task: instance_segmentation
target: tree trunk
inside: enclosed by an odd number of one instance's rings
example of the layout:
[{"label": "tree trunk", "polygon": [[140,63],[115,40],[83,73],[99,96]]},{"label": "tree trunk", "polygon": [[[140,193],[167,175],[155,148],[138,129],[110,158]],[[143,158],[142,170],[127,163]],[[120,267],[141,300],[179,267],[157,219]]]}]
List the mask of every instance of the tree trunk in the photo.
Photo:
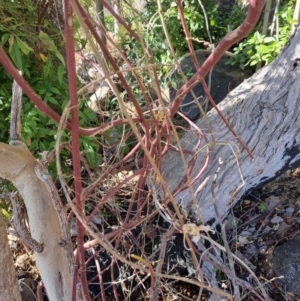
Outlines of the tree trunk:
[{"label": "tree trunk", "polygon": [[[62,232],[57,213],[53,205],[50,194],[46,186],[37,176],[35,172],[36,160],[25,145],[21,143],[18,145],[7,145],[0,142],[0,177],[10,180],[18,190],[24,200],[27,210],[31,235],[38,243],[43,244],[44,250],[40,253],[34,252],[38,268],[50,301],[66,301],[72,299],[72,285],[73,281],[72,274],[72,268],[69,264],[67,251],[65,247],[61,245]],[[1,264],[1,271],[5,270]],[[2,301],[6,299],[0,298]]]},{"label": "tree trunk", "polygon": [[[216,217],[212,199],[211,186],[215,172],[220,167],[215,191],[217,206],[220,215],[224,218],[229,209],[240,199],[251,191],[257,189],[286,171],[298,165],[300,161],[300,125],[299,118],[300,108],[299,104],[300,100],[300,63],[299,59],[300,47],[300,30],[298,26],[295,33],[281,53],[272,64],[260,70],[230,93],[219,105],[220,110],[255,156],[253,161],[248,154],[235,139],[218,115],[214,109],[208,113],[208,120],[212,129],[216,142],[209,155],[210,159],[205,171],[192,187],[194,191],[191,195],[189,188],[176,195],[176,201],[182,205],[183,209],[190,205],[193,193],[201,213],[201,218],[206,222]],[[163,173],[171,192],[178,186],[185,173],[180,154],[171,151],[165,156],[162,169]],[[195,150],[195,145],[199,142],[199,137],[191,131],[181,140],[182,148],[192,151],[198,156],[191,177],[192,179],[202,167],[206,159],[206,154],[204,150],[205,141],[201,141],[200,146]],[[197,122],[197,125],[212,143],[210,135],[202,119]],[[200,192],[196,194],[196,190],[208,176],[208,181]],[[191,156],[185,155],[186,165],[191,160]],[[224,162],[219,166],[219,157]],[[194,207],[191,212],[195,213]]]},{"label": "tree trunk", "polygon": [[6,230],[6,226],[1,212],[0,213],[0,251],[1,249],[0,256],[0,264],[1,268],[0,273],[0,300],[13,301],[22,301],[18,282],[16,277],[15,268],[13,262],[11,251],[9,247]]}]

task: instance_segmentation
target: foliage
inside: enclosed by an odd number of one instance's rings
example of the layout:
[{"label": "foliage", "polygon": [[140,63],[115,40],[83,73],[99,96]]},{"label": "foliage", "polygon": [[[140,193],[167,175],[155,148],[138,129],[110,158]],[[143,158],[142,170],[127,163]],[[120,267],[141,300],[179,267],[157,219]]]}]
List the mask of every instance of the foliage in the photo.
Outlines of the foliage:
[{"label": "foliage", "polygon": [[266,203],[264,202],[260,202],[258,206],[259,212],[262,213],[266,211],[267,207]]},{"label": "foliage", "polygon": [[[18,69],[22,70],[23,75],[40,97],[57,112],[61,113],[67,104],[69,99],[63,50],[64,45],[59,32],[48,19],[44,21],[37,36],[36,24],[32,20],[37,19],[35,8],[31,1],[24,1],[23,5],[9,2],[4,6],[0,4],[1,18],[0,32],[2,44]],[[259,60],[269,64],[279,52],[289,37],[294,1],[289,1],[279,12],[280,21],[279,42],[273,37],[264,37],[256,31],[242,43],[235,48],[234,62],[238,62],[242,67],[255,65]],[[160,63],[162,67],[158,70],[161,79],[168,71],[173,61],[166,43],[162,24],[157,9],[157,1],[148,1],[143,13],[142,17],[132,14],[127,17],[126,21],[133,29],[141,34],[147,46],[151,49],[156,63]],[[56,124],[40,112],[23,96],[23,139],[35,154],[41,151],[52,149],[55,143],[56,133]],[[244,19],[245,13],[237,4],[232,10],[219,10],[214,1],[202,1],[208,16],[210,33],[214,42],[218,41],[227,33],[229,19],[232,30]],[[161,0],[162,12],[173,45],[179,57],[188,51],[186,41],[178,14],[177,1]],[[199,41],[209,41],[205,25],[204,14],[197,0],[183,1],[185,18],[196,50],[204,46]],[[0,117],[1,141],[8,141],[8,133],[12,81],[0,66],[2,72],[0,72],[1,87],[0,92]],[[143,48],[120,27],[120,44],[122,49],[126,50],[127,57],[136,64],[146,65],[148,59]],[[88,161],[91,167],[96,167],[100,159],[99,150],[99,144],[92,138],[82,138],[82,148],[87,155]],[[84,98],[81,103],[81,126],[91,126],[97,124],[96,116],[84,105]],[[140,97],[138,84],[129,72],[128,81],[136,97]],[[152,81],[148,71],[141,69],[140,74],[146,86],[151,87]],[[106,21],[109,30],[113,29],[113,18],[107,14]],[[70,140],[69,132],[63,132],[63,142]],[[128,145],[124,145],[126,154],[128,151]],[[141,105],[144,99],[139,99]]]},{"label": "foliage", "polygon": [[[164,64],[169,64],[174,61],[170,54],[160,17],[157,10],[157,1],[147,1],[141,20],[134,20],[134,24],[139,24],[140,30],[144,35],[144,39],[154,55],[155,61]],[[228,10],[220,11],[214,1],[202,1],[206,11],[209,22],[209,29],[213,43],[218,42],[228,31],[229,19],[231,28],[238,26],[245,16],[246,12],[240,9],[238,5],[232,10]],[[178,58],[189,51],[187,45],[182,25],[178,13],[177,1],[161,0],[162,10],[162,14],[165,21],[170,39]],[[199,4],[199,0],[190,0],[188,1],[183,1],[185,19],[192,38],[195,50],[204,48],[203,43],[207,43],[209,39],[205,24],[204,14]],[[143,56],[143,52],[136,48],[136,44],[134,40],[129,37],[126,46],[129,51],[129,57],[135,58]]]},{"label": "foliage", "polygon": [[[278,14],[279,20],[279,25],[278,40],[274,34],[272,37],[260,34],[262,22],[258,24],[253,32],[242,42],[237,45],[232,49],[235,55],[232,57],[231,64],[238,64],[243,69],[247,66],[253,66],[260,62],[264,64],[269,64],[279,53],[290,37],[291,27],[295,22],[292,18],[295,4],[295,0],[282,1]],[[129,20],[132,28],[136,29],[138,23],[139,30],[142,34],[146,43],[152,51],[155,61],[163,66],[159,71],[163,76],[169,71],[169,67],[173,62],[166,40],[159,14],[157,8],[157,1],[148,1],[145,8],[141,19],[135,18]],[[202,1],[205,8],[209,23],[209,30],[213,43],[217,43],[229,31],[233,30],[244,20],[246,13],[246,9],[242,9],[242,5],[235,4],[232,9],[219,9],[216,1]],[[167,28],[170,39],[178,57],[180,57],[189,51],[178,13],[177,1],[161,0],[162,12]],[[183,3],[185,19],[193,41],[193,45],[196,50],[204,47],[204,42],[208,42],[209,39],[205,24],[204,14],[199,4],[199,0],[185,0]],[[123,39],[122,47],[128,50],[128,57],[135,61],[139,60],[144,57],[143,49],[139,48],[135,40],[128,36],[127,39]]]},{"label": "foliage", "polygon": [[[174,192],[167,191],[167,185],[161,172],[161,161],[163,154],[171,148],[171,122],[166,116],[172,118],[180,103],[176,106],[171,106],[174,110],[174,114],[170,112],[169,116],[162,110],[157,110],[149,119],[144,109],[139,118],[130,118],[130,113],[124,109],[121,118],[115,117],[114,122],[107,122],[101,130],[106,129],[106,133],[103,136],[106,141],[98,142],[106,144],[116,144],[120,154],[129,154],[121,159],[114,155],[112,159],[116,162],[105,164],[95,180],[93,173],[88,173],[88,181],[82,181],[80,166],[82,162],[75,138],[72,151],[73,159],[73,166],[72,175],[74,186],[76,201],[76,210],[73,211],[81,223],[81,227],[78,222],[77,240],[78,250],[77,248],[78,262],[82,264],[80,279],[84,279],[86,270],[89,270],[89,266],[84,267],[84,263],[87,259],[82,248],[87,233],[95,238],[95,242],[100,243],[106,252],[110,253],[109,257],[113,260],[112,264],[108,263],[112,269],[111,271],[101,265],[101,270],[112,274],[112,279],[108,281],[103,277],[99,278],[102,294],[101,299],[106,300],[107,290],[102,290],[107,282],[115,294],[118,290],[116,284],[121,278],[115,273],[110,273],[115,271],[115,267],[120,271],[125,270],[119,262],[126,263],[136,269],[136,263],[127,260],[128,255],[132,254],[131,258],[140,261],[148,269],[142,268],[146,272],[150,271],[151,287],[143,280],[142,286],[148,288],[150,299],[156,300],[158,296],[151,297],[152,292],[158,292],[159,285],[166,286],[166,282],[157,281],[153,272],[152,262],[157,259],[150,256],[152,250],[148,251],[148,243],[143,234],[147,234],[146,225],[150,220],[154,227],[164,239],[165,243],[174,232],[169,231],[169,222],[176,224],[178,229],[183,229],[183,245],[187,244],[186,251],[191,252],[191,259],[185,256],[188,261],[193,262],[193,269],[199,267],[198,259],[188,235],[184,231],[186,220],[183,216],[173,197],[194,183],[204,172],[206,165],[196,176],[190,177],[190,173],[193,169],[190,163],[182,180]],[[20,33],[10,33],[3,44],[7,52],[21,69],[26,79],[34,89],[54,110],[60,114],[67,108],[68,98],[68,85],[63,56],[60,47],[56,48],[55,37],[46,30],[42,30],[48,35],[36,35],[34,44]],[[24,97],[23,134],[25,141],[34,152],[52,148],[55,142],[56,125],[42,114]],[[88,227],[89,223],[102,206],[107,208],[118,224],[113,239],[102,240]],[[161,182],[164,194],[169,196],[163,209],[159,204],[161,200],[157,199],[160,215],[166,214],[167,218],[163,218],[165,225],[154,224],[154,216],[158,214],[156,208],[151,201],[156,191],[155,182]],[[133,44],[131,50],[135,49],[138,54],[136,62],[138,69],[145,82],[150,86],[151,82],[146,75],[148,67],[145,48],[139,47],[134,48],[134,40],[129,37],[128,41]],[[75,114],[80,105],[80,125],[86,127],[97,121],[84,106],[84,102],[79,103],[74,102],[71,109]],[[97,145],[93,145],[93,138],[81,138],[82,149],[86,149],[86,157],[92,162]],[[128,81],[128,87],[121,76],[119,76],[123,88],[129,96],[132,91],[136,95],[143,89],[142,85],[137,87],[132,76],[132,82]],[[211,152],[210,145],[199,128],[194,127],[200,140],[197,149],[205,146],[206,150],[207,163]],[[142,109],[134,97],[125,100],[120,96],[117,102],[125,107],[131,101],[135,109]],[[71,91],[76,94],[76,78],[70,72]],[[140,31],[135,20],[131,20],[131,28],[145,34],[146,41],[148,30]],[[91,215],[86,219],[82,218],[85,202],[88,207],[92,205],[95,209],[90,208],[86,213]],[[139,141],[133,153],[129,148],[132,137],[136,137],[135,141]],[[61,241],[60,231],[54,231],[49,235],[56,240]],[[114,225],[103,219],[102,232]],[[82,281],[83,295],[88,296],[87,281]],[[71,131],[77,136],[78,122],[74,120]],[[70,137],[68,132],[63,132],[62,141],[69,141]],[[114,58],[106,54],[108,64],[114,65]],[[86,25],[93,34],[94,24],[86,22]],[[117,206],[112,206],[108,202],[116,197]],[[73,34],[66,30],[66,40],[69,41]],[[101,46],[104,54],[111,45]],[[192,224],[196,230],[197,237],[201,227]],[[39,222],[40,230],[50,223],[44,224]],[[153,112],[151,105],[146,103],[148,111]],[[175,280],[180,280],[184,282],[185,278],[176,276]],[[166,243],[158,258],[161,259],[163,252],[166,248]],[[141,228],[141,235],[137,233],[134,228]],[[107,75],[109,72],[103,64],[102,68]],[[181,153],[185,156],[182,146],[178,144]],[[194,10],[188,17],[192,19],[196,11]],[[73,52],[72,45],[68,45],[68,51]],[[53,249],[58,248],[60,244],[52,244]],[[28,210],[29,214],[36,214],[35,210]],[[44,231],[35,234],[40,238]],[[127,185],[129,189],[129,193],[124,194]],[[89,185],[82,191],[82,184]],[[141,60],[144,68],[138,68]],[[100,130],[96,128],[93,133],[97,134]],[[161,59],[155,55],[156,63]],[[190,268],[185,275],[189,278]],[[130,35],[134,36],[133,31],[128,30]],[[136,246],[140,252],[135,255]],[[146,44],[151,48],[155,43]],[[120,74],[120,70],[115,69],[116,74]],[[169,211],[169,201],[173,209]],[[126,273],[126,278],[134,279]],[[68,262],[69,272],[72,263]],[[146,214],[151,220],[143,218]],[[164,62],[169,61],[168,54]],[[132,171],[131,175],[127,175],[127,171]],[[83,225],[87,232],[81,230]],[[57,254],[51,251],[46,254]],[[211,26],[215,26],[215,22],[211,22]],[[174,124],[174,134],[176,134],[176,128]],[[234,137],[238,137],[232,129]],[[205,284],[201,284],[201,288],[205,288]],[[128,209],[121,213],[122,208]],[[38,60],[38,66],[33,67]],[[43,256],[45,260],[51,257]],[[180,125],[177,129],[184,129]],[[67,157],[66,152],[61,155]],[[201,219],[200,212],[197,218]],[[85,14],[84,19],[89,20]],[[162,272],[168,274],[169,270]],[[149,189],[145,189],[146,183]],[[63,279],[67,279],[62,273]],[[190,7],[186,4],[186,9]],[[28,47],[24,46],[25,42]],[[189,162],[193,163],[193,159]],[[126,229],[126,233],[122,230]]]},{"label": "foliage", "polygon": [[256,65],[260,62],[266,65],[272,62],[287,42],[290,36],[292,27],[295,23],[293,19],[293,15],[295,3],[295,0],[290,0],[285,4],[280,7],[278,14],[279,19],[279,23],[278,40],[275,33],[273,36],[265,36],[259,33],[261,27],[261,23],[257,25],[255,31],[251,34],[242,42],[233,49],[235,55],[232,58],[232,63],[238,63],[243,70],[247,66],[252,66]]},{"label": "foliage", "polygon": [[[58,30],[54,30],[55,27],[46,20],[42,29],[37,36],[35,26],[31,23],[33,19],[37,17],[34,7],[29,0],[20,11],[15,7],[10,3],[4,7],[0,7],[2,21],[0,28],[1,44],[14,63],[37,94],[57,113],[61,114],[69,101],[68,83],[66,75],[65,59],[62,50],[64,46]],[[24,95],[22,100],[23,104],[22,125],[22,139],[34,154],[44,151],[48,151],[54,148],[56,137],[57,125],[37,109]],[[12,85],[12,79],[6,74],[1,65],[0,70],[0,130],[1,128],[0,141],[7,142],[9,138],[9,124],[10,108]],[[101,158],[99,154],[99,145],[94,138],[84,137],[81,141],[82,149],[86,155],[90,167],[95,168],[99,163]],[[86,127],[97,125],[97,119],[95,115],[85,104],[85,100],[82,99],[80,111],[81,125]],[[70,136],[69,132],[64,132],[62,136],[62,142],[70,141]],[[70,155],[66,152],[62,152],[62,162],[66,161],[66,157]],[[23,24],[20,27],[20,20],[28,20]],[[56,40],[60,40],[59,44]]]}]

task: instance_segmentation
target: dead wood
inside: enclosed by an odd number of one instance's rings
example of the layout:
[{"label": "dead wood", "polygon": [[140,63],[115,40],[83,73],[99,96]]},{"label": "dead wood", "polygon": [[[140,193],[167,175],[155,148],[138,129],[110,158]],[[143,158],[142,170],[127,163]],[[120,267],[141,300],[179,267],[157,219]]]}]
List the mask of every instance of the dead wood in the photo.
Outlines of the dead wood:
[{"label": "dead wood", "polygon": [[[298,64],[300,49],[300,31],[299,26],[294,35],[274,62],[260,70],[230,93],[219,105],[220,109],[241,138],[251,150],[254,156],[253,161],[232,135],[214,109],[208,113],[208,120],[212,129],[216,142],[210,154],[210,162],[202,177],[192,186],[197,205],[200,210],[203,221],[215,220],[216,216],[212,200],[211,186],[214,174],[218,167],[219,157],[223,162],[218,178],[215,191],[216,195],[217,205],[220,215],[224,218],[226,214],[240,199],[251,191],[257,189],[286,171],[298,165],[300,161],[299,149],[300,145],[300,125],[299,118],[300,108],[299,104],[300,98],[300,63]],[[181,157],[178,153],[171,151],[164,158],[162,170],[164,177],[171,191],[175,190],[185,173]],[[197,174],[202,167],[206,158],[206,153],[204,149],[205,141],[195,150],[195,146],[199,137],[191,131],[181,140],[182,149],[191,151],[198,156],[191,178]],[[191,203],[192,197],[190,190],[186,189],[176,196],[176,200],[184,209]],[[197,126],[205,133],[208,139],[212,141],[211,137],[202,119],[197,122]],[[195,196],[195,191],[208,176],[209,178],[203,189]],[[187,165],[193,156],[185,155]],[[191,211],[195,213],[195,207]]]}]

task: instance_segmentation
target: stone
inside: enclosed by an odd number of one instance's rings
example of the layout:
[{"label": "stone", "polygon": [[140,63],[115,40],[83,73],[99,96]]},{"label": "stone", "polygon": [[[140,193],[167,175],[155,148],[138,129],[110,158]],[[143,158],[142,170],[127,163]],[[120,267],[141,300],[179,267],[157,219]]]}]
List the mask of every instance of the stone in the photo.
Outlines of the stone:
[{"label": "stone", "polygon": [[[37,300],[32,288],[32,282],[36,282],[28,278],[23,278],[18,280],[19,284],[22,301],[35,301]],[[35,287],[34,288],[35,290]]]},{"label": "stone", "polygon": [[300,295],[300,235],[299,235],[280,246],[275,248],[268,256],[266,260],[267,264],[267,268],[269,268],[273,275],[277,277],[283,276],[283,278],[277,279],[275,280],[285,291]]},{"label": "stone", "polygon": [[99,78],[99,70],[101,70],[101,68],[97,61],[95,54],[92,52],[87,52],[79,59],[77,58],[76,68],[76,72],[79,79],[82,84],[87,84],[91,82],[91,81]]},{"label": "stone", "polygon": [[113,94],[111,89],[107,83],[106,81],[102,81],[97,89],[93,95],[92,95],[87,103],[88,107],[93,111],[97,113],[100,113],[104,109],[108,102],[110,98]]},{"label": "stone", "polygon": [[[213,68],[211,79],[211,95],[215,102],[218,103],[222,101],[230,91],[236,87],[246,78],[250,76],[249,72],[240,69],[239,66],[228,64],[232,55],[230,52],[226,52],[226,53]],[[167,95],[167,101],[173,101],[176,95],[177,90],[184,85],[184,81],[177,68],[175,68],[169,73],[168,78],[170,82],[169,89],[163,92]],[[182,102],[179,110],[193,121],[200,116],[200,111],[197,105],[194,101],[192,94],[188,93],[184,98]],[[182,69],[187,78],[189,79],[197,72],[193,62],[191,54],[186,54],[181,58],[179,62]],[[203,106],[205,105],[205,100],[206,96],[201,83],[198,83],[193,89],[199,103]],[[198,61],[201,66],[211,52],[210,50],[196,50],[196,56]],[[208,74],[205,78],[206,83],[208,83]]]}]

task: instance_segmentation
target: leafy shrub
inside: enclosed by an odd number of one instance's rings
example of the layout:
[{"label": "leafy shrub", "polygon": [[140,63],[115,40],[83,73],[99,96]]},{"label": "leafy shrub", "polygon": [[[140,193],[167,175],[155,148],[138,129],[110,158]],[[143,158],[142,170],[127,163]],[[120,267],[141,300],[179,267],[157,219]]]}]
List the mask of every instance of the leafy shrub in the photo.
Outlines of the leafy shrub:
[{"label": "leafy shrub", "polygon": [[[157,12],[157,1],[149,1],[144,9],[142,23],[147,24],[147,29],[144,30],[145,35],[145,39],[155,55],[157,61],[164,64],[170,62],[170,56],[167,45],[159,15]],[[206,11],[209,22],[209,30],[214,44],[217,42],[228,32],[228,24],[232,29],[239,25],[245,16],[246,12],[240,9],[240,6],[235,6],[233,10],[218,10],[218,5],[216,1],[202,1]],[[172,44],[179,57],[188,52],[188,48],[178,13],[178,8],[177,1],[161,0],[162,12]],[[193,41],[193,45],[196,50],[204,47],[202,42],[209,42],[209,37],[206,28],[204,14],[199,4],[198,0],[190,0],[188,1],[183,1],[184,12],[184,16]]]},{"label": "leafy shrub", "polygon": [[[39,96],[55,111],[60,115],[69,101],[68,84],[64,56],[62,50],[64,46],[58,29],[47,20],[37,36],[35,27],[32,22],[37,16],[31,2],[29,1],[21,8],[10,2],[4,8],[0,3],[0,16],[4,21],[0,25],[1,44],[17,68],[22,71],[24,77]],[[56,137],[57,125],[44,114],[39,111],[31,101],[23,94],[22,101],[23,105],[22,112],[22,138],[34,155],[44,151],[53,149],[56,141]],[[4,70],[0,65],[0,140],[3,142],[8,142],[9,136],[9,122],[12,87],[12,79]],[[99,145],[96,141],[97,138],[81,137],[81,148],[84,152],[87,158],[89,165],[94,168],[98,165],[101,159],[99,152]],[[98,122],[96,116],[85,104],[84,98],[81,103],[80,112],[80,125],[86,127],[95,126]],[[70,141],[70,133],[66,131],[62,137],[63,142]],[[66,152],[62,152],[62,162],[65,162],[69,154]]]},{"label": "leafy shrub", "polygon": [[254,66],[261,62],[265,65],[271,63],[274,59],[280,52],[284,46],[287,42],[290,36],[292,27],[295,23],[293,19],[293,15],[295,3],[295,0],[291,0],[285,4],[280,7],[278,14],[279,20],[279,25],[278,40],[276,39],[275,32],[273,36],[265,36],[259,33],[261,26],[261,22],[257,25],[255,30],[242,42],[233,49],[235,55],[232,58],[232,63],[238,63],[243,70],[247,66]]},{"label": "leafy shrub", "polygon": [[[269,64],[279,53],[290,37],[291,26],[296,22],[292,19],[295,5],[295,0],[286,0],[281,2],[280,9],[278,13],[279,21],[279,29],[278,40],[276,39],[275,34],[271,37],[260,34],[263,22],[259,22],[254,31],[243,41],[231,49],[235,54],[232,58],[232,64],[238,63],[242,69],[253,66],[260,62],[264,64]],[[140,24],[140,30],[143,34],[145,42],[151,49],[154,55],[155,61],[164,65],[159,71],[161,75],[165,75],[173,62],[173,58],[171,57],[157,9],[157,2],[152,0],[147,2],[141,19],[133,22]],[[218,42],[227,32],[232,30],[241,24],[246,15],[247,9],[242,9],[241,5],[235,4],[232,9],[218,9],[219,4],[218,1],[206,1],[202,1],[205,8],[209,23],[209,29],[213,43]],[[178,12],[177,1],[161,0],[162,12],[172,44],[178,57],[180,57],[189,51],[179,17]],[[183,3],[185,19],[193,41],[193,45],[196,50],[204,47],[201,42],[209,40],[205,24],[204,14],[197,0],[184,0]],[[141,59],[145,53],[136,45],[136,41],[128,37],[124,46],[128,51],[129,57],[134,60]]]}]

